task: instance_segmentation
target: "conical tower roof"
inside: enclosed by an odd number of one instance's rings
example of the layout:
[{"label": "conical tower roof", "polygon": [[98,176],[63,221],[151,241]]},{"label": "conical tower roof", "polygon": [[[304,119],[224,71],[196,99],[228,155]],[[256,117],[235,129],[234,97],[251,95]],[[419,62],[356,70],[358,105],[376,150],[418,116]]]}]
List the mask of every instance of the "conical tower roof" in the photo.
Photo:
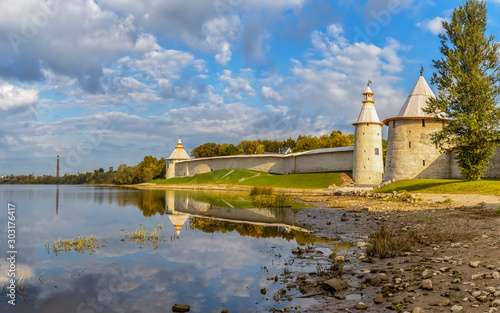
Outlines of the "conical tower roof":
[{"label": "conical tower roof", "polygon": [[388,125],[389,121],[397,119],[433,119],[433,116],[424,112],[423,109],[427,108],[428,106],[427,102],[429,98],[436,98],[432,90],[429,86],[424,77],[421,75],[418,80],[416,84],[396,117],[391,118],[384,120],[384,124]]},{"label": "conical tower roof", "polygon": [[190,159],[189,155],[188,155],[183,146],[180,138],[179,137],[178,143],[174,150],[171,154],[168,160],[185,160]]},{"label": "conical tower roof", "polygon": [[363,102],[363,106],[361,110],[360,114],[356,123],[353,123],[353,125],[367,123],[378,124],[383,125],[380,121],[374,105],[375,102],[372,99],[372,98],[374,94],[369,86],[368,85],[363,95],[365,96],[365,100]]}]

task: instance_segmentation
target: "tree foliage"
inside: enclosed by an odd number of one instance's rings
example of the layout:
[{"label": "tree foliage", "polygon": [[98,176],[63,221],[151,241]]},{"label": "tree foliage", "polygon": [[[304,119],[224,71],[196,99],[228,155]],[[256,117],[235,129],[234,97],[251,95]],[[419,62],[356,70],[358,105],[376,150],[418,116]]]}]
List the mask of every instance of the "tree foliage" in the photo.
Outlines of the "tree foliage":
[{"label": "tree foliage", "polygon": [[344,134],[340,131],[334,131],[329,135],[323,135],[319,137],[311,136],[305,136],[299,135],[296,141],[291,138],[282,141],[274,140],[262,140],[260,139],[251,141],[247,140],[242,141],[237,145],[224,143],[220,144],[212,143],[205,143],[191,150],[191,156],[195,158],[210,157],[232,155],[258,154],[269,153],[279,153],[284,149],[289,148],[296,152],[308,151],[313,149],[328,148],[346,146],[350,146],[354,144],[354,134]]},{"label": "tree foliage", "polygon": [[444,128],[433,135],[432,140],[443,149],[454,147],[456,151],[458,164],[463,177],[468,180],[479,180],[489,164],[495,150],[500,114],[496,101],[500,93],[499,59],[500,45],[494,41],[494,35],[486,36],[487,24],[487,11],[485,1],[469,0],[454,10],[450,22],[443,21],[445,33],[440,35],[442,59],[433,60],[435,70],[431,82],[436,85],[439,92],[439,99],[430,99],[428,108],[424,111],[433,115],[436,119],[444,122]]}]

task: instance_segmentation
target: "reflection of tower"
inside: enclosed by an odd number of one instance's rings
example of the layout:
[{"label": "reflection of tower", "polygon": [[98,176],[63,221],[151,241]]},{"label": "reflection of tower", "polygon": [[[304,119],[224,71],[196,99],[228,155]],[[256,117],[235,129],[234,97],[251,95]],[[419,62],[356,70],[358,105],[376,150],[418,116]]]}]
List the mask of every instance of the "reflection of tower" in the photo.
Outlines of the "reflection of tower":
[{"label": "reflection of tower", "polygon": [[56,216],[58,215],[58,211],[59,199],[59,185],[57,185],[56,194]]},{"label": "reflection of tower", "polygon": [[57,155],[57,170],[56,177],[59,178],[59,155]]},{"label": "reflection of tower", "polygon": [[[171,190],[166,190],[166,213],[168,217],[174,226],[178,237],[182,228],[185,223],[189,218],[190,214],[175,211],[176,195],[175,191]],[[178,200],[182,200],[182,198]],[[187,197],[186,200],[187,202]]]}]

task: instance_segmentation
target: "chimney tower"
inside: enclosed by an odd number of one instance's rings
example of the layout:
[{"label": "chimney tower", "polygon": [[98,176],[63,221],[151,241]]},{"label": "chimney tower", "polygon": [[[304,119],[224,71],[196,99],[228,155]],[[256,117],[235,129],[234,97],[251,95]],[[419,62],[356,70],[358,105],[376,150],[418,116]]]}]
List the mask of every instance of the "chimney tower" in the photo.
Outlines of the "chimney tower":
[{"label": "chimney tower", "polygon": [[59,178],[59,155],[57,155],[57,170],[56,177]]}]

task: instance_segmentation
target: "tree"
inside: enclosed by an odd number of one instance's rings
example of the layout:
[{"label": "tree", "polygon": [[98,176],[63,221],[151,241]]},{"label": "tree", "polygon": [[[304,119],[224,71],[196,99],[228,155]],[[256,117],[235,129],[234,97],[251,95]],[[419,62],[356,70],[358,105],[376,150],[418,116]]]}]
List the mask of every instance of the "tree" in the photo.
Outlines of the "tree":
[{"label": "tree", "polygon": [[433,75],[431,81],[437,88],[439,92],[439,99],[430,99],[428,107],[425,112],[433,115],[436,120],[445,122],[442,130],[435,133],[432,137],[432,141],[443,149],[454,147],[457,153],[457,161],[463,177],[468,180],[479,180],[489,164],[495,151],[500,112],[496,105],[496,100],[500,94],[500,76],[499,59],[500,45],[494,41],[494,35],[486,36],[487,22],[487,11],[485,1],[469,0],[465,3],[454,9],[450,22],[443,21],[444,34],[440,34],[442,59],[433,61],[436,71]]},{"label": "tree", "polygon": [[299,136],[298,140],[297,140],[294,152],[299,152],[322,148],[321,147],[320,142],[320,139],[316,137],[308,136]]}]

